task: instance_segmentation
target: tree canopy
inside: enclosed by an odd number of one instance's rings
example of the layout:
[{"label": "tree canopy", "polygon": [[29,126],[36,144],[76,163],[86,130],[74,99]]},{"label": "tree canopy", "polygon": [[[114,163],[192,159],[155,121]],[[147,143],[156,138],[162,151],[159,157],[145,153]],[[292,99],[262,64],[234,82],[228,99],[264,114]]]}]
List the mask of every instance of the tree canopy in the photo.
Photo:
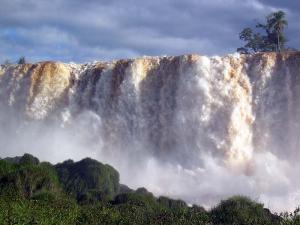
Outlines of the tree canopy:
[{"label": "tree canopy", "polygon": [[292,213],[273,214],[261,204],[246,197],[236,196],[220,202],[217,206],[210,210],[206,210],[202,207],[196,205],[190,206],[181,200],[176,200],[162,196],[158,198],[144,188],[133,190],[119,183],[119,173],[112,167],[89,158],[76,162],[70,160],[54,165],[47,162],[41,162],[34,156],[27,154],[21,157],[0,159],[0,224],[10,224],[29,225],[36,224],[51,225],[55,224],[62,225],[148,225],[197,225],[239,225],[243,224],[264,225],[293,225],[300,224],[299,208]]},{"label": "tree canopy", "polygon": [[288,24],[288,21],[285,19],[286,13],[280,10],[281,11],[274,12],[267,16],[265,23],[257,23],[254,29],[247,27],[242,30],[239,35],[240,40],[244,41],[245,45],[237,49],[238,52],[246,54],[258,52],[269,52],[274,51],[279,52],[284,51],[289,49],[286,46],[287,39],[284,33],[285,28]]}]

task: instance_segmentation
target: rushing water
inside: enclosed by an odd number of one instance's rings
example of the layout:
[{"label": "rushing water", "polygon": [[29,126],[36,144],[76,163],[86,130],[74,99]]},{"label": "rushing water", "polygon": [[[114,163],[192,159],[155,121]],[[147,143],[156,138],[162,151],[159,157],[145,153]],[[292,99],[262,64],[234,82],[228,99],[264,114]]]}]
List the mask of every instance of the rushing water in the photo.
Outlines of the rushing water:
[{"label": "rushing water", "polygon": [[45,62],[35,64],[0,66],[0,156],[10,156],[30,152],[45,160],[56,161],[72,158],[77,159],[89,156],[111,164],[121,172],[121,181],[133,187],[144,186],[157,194],[162,194],[185,199],[189,202],[209,206],[226,197],[237,194],[247,195],[259,200],[275,210],[290,209],[300,204],[300,182],[297,177],[299,171],[300,123],[300,53],[286,53],[282,54],[267,53],[250,56],[231,55],[223,57],[208,57],[196,55],[190,55],[175,57],[150,57],[110,62],[98,62],[81,65]]}]

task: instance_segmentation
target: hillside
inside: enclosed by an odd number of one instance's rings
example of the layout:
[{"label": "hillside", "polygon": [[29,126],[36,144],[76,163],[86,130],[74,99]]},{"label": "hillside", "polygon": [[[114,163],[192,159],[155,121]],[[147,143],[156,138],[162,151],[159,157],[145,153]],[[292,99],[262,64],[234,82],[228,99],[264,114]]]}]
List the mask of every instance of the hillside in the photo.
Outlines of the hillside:
[{"label": "hillside", "polygon": [[47,162],[41,162],[32,155],[26,154],[21,157],[0,159],[0,224],[102,224],[131,224],[204,224],[208,225],[219,224],[259,224],[299,224],[300,217],[282,217],[273,214],[261,204],[239,195],[223,201],[209,211],[198,205],[189,206],[184,201],[171,199],[167,197],[156,197],[144,188],[133,190],[119,183],[119,173],[109,165],[105,165],[95,160],[87,158],[77,162],[70,160],[54,165]]}]

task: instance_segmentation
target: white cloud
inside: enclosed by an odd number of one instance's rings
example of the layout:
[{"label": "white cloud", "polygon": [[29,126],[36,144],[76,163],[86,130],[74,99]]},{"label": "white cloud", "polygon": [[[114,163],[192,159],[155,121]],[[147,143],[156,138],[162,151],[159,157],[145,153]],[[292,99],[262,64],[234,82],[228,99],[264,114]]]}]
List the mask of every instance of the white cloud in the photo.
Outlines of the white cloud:
[{"label": "white cloud", "polygon": [[[233,52],[239,46],[238,33],[245,26],[253,25],[253,19],[262,19],[270,12],[281,8],[294,15],[288,4],[284,7],[276,4],[272,5],[272,1],[244,0],[215,0],[209,1],[199,0],[166,0],[140,1],[136,0],[124,1],[119,0],[109,1],[104,0],[100,1],[66,0],[40,1],[32,0],[24,2],[17,0],[1,0],[0,17],[0,30],[9,29],[18,31],[15,36],[0,37],[0,41],[6,43],[2,48],[6,58],[12,58],[23,53],[23,48],[32,49],[36,52],[29,56],[33,59],[53,58],[67,61],[71,58],[79,62],[92,57],[107,59],[118,58],[123,58],[141,55],[183,54],[189,52],[197,52],[203,54],[223,54]],[[78,53],[79,49],[85,52],[98,48],[94,56],[91,52],[91,57],[85,57]],[[291,35],[297,32],[295,23],[291,23]],[[62,49],[61,45],[65,45],[68,50]],[[294,45],[298,45],[298,41],[293,40]],[[297,14],[292,21],[297,21]],[[101,53],[108,53],[107,57]]]}]

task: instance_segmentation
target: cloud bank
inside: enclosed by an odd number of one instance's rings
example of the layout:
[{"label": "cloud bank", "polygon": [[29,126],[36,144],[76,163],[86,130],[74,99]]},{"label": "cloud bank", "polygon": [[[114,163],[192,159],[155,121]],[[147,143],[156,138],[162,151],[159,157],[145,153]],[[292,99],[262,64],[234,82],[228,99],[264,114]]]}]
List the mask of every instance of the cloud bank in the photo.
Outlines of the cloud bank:
[{"label": "cloud bank", "polygon": [[263,20],[266,15],[275,10],[282,9],[287,12],[290,24],[288,34],[290,45],[296,48],[300,46],[300,41],[292,38],[299,36],[298,24],[300,7],[298,2],[291,0],[286,1],[256,0],[216,0],[210,1],[198,0],[159,0],[147,1],[131,0],[127,1],[113,0],[90,1],[78,0],[59,0],[45,1],[29,0],[25,2],[20,0],[0,0],[0,63],[7,59],[14,61],[24,54],[30,61],[53,60],[83,62],[95,60],[107,60],[134,57],[144,55],[178,55],[188,53],[198,53],[207,55],[224,54],[234,52],[241,44],[238,38],[238,33],[246,26],[254,25],[255,20]]}]

